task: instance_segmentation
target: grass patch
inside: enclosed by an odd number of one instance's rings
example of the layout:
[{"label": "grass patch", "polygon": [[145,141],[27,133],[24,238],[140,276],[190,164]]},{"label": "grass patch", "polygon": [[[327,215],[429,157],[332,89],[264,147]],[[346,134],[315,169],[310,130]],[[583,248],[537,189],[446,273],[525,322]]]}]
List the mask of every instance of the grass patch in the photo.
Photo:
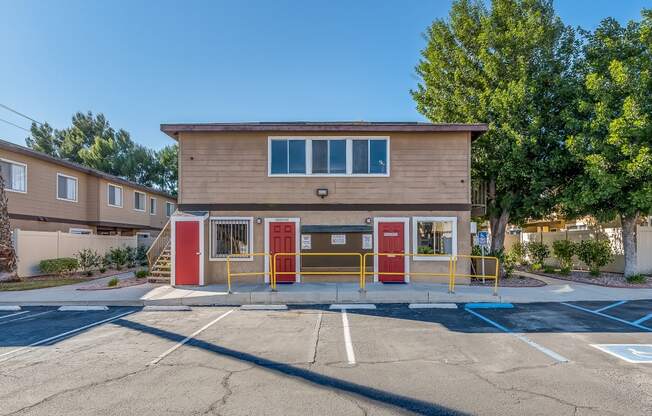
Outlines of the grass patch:
[{"label": "grass patch", "polygon": [[107,284],[108,287],[115,287],[119,283],[119,279],[117,277],[113,277],[115,278],[110,279]]},{"label": "grass patch", "polygon": [[634,275],[628,276],[626,279],[628,283],[639,284],[643,284],[647,282],[647,278],[641,274],[636,274]]},{"label": "grass patch", "polygon": [[16,282],[6,282],[0,283],[0,291],[14,291],[29,290],[53,287],[68,285],[87,281],[92,279],[68,278],[49,278],[47,279],[28,279]]}]

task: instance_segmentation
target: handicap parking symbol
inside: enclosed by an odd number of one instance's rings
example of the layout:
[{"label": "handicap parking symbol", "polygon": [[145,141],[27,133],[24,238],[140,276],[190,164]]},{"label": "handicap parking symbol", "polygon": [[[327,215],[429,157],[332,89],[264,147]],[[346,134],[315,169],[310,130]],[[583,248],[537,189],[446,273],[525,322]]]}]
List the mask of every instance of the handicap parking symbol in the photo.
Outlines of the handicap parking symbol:
[{"label": "handicap parking symbol", "polygon": [[592,346],[614,356],[615,356],[629,363],[652,363],[652,344],[592,344]]}]

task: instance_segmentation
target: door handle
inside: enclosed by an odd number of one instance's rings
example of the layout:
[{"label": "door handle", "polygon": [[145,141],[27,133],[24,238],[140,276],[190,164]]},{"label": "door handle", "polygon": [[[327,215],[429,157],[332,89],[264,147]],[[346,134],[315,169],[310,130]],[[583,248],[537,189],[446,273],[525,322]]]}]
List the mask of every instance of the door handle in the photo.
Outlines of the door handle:
[{"label": "door handle", "polygon": [[201,255],[201,252],[196,252],[196,255]]}]

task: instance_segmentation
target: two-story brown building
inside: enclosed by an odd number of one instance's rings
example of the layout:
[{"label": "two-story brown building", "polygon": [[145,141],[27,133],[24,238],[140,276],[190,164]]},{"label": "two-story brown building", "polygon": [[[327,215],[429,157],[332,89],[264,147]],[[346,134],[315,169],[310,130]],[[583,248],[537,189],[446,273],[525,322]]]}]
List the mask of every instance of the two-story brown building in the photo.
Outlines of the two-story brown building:
[{"label": "two-story brown building", "polygon": [[22,146],[0,140],[0,173],[4,179],[11,225],[12,229],[39,231],[59,231],[82,234],[110,234],[154,236],[163,228],[176,208],[176,198],[164,192],[137,184],[106,173],[48,155]]},{"label": "two-story brown building", "polygon": [[[293,122],[275,123],[163,124],[160,129],[179,142],[179,214],[172,219],[172,284],[224,283],[226,276],[226,256],[233,254],[243,255],[234,264],[238,272],[269,271],[269,262],[254,253],[401,253],[397,256],[373,256],[373,280],[384,282],[403,282],[427,279],[410,273],[435,270],[446,271],[451,256],[470,253],[471,176],[471,142],[487,129],[482,124],[449,124],[374,122]],[[277,259],[278,282],[293,282],[302,280],[301,273],[310,270],[359,270],[359,260],[354,256],[296,256]],[[331,281],[355,281],[355,276],[330,276]],[[263,275],[249,280],[263,282]]]}]

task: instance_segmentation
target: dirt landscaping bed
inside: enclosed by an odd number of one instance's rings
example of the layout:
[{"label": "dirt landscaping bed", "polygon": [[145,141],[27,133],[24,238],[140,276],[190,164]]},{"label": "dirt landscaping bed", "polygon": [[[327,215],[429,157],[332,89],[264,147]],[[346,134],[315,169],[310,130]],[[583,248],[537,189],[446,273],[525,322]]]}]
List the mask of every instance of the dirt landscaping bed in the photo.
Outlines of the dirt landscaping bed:
[{"label": "dirt landscaping bed", "polygon": [[[499,279],[499,287],[539,287],[544,286],[547,284],[540,280],[534,278],[523,276],[511,276],[513,277]],[[483,284],[482,279],[472,279],[470,285],[473,286],[485,286],[490,287],[494,286],[494,281],[487,278]]]},{"label": "dirt landscaping bed", "polygon": [[533,271],[528,271],[528,272],[539,275],[557,279],[576,282],[589,284],[606,287],[623,288],[652,288],[652,277],[646,276],[646,283],[628,283],[623,274],[607,272],[603,272],[598,276],[592,276],[586,271],[573,270],[569,275],[563,275],[556,273],[545,273],[541,271],[531,272]]},{"label": "dirt landscaping bed", "polygon": [[106,282],[98,282],[85,286],[75,289],[82,291],[105,290],[117,289],[127,287],[139,285],[147,283],[147,279],[145,278],[130,277],[125,279],[120,279],[116,285],[112,286],[108,286]]},{"label": "dirt landscaping bed", "polygon": [[138,268],[130,268],[121,270],[108,270],[103,273],[96,272],[92,277],[80,272],[62,276],[56,275],[45,275],[21,278],[21,281],[7,282],[0,282],[0,291],[12,291],[31,290],[38,289],[61,286],[92,281],[102,278],[113,276],[136,270]]}]

